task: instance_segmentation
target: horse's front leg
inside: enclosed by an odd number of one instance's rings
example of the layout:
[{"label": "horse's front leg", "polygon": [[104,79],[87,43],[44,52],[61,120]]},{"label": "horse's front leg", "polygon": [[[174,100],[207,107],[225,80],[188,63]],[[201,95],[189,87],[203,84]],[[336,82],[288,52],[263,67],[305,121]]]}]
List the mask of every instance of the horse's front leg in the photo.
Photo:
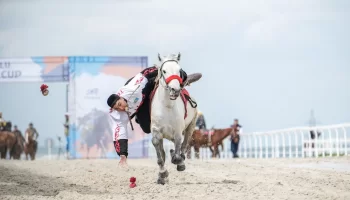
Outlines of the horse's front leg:
[{"label": "horse's front leg", "polygon": [[154,146],[156,151],[157,157],[157,163],[159,166],[159,173],[157,183],[159,184],[163,184],[163,185],[167,182],[167,178],[169,174],[167,170],[166,170],[164,166],[165,164],[165,154],[162,143],[164,142],[160,133],[157,129],[152,129],[153,138],[152,139],[152,143]]},{"label": "horse's front leg", "polygon": [[184,159],[185,159],[184,154],[182,157],[181,152],[181,146],[182,134],[178,133],[180,132],[175,132],[174,140],[175,150],[171,149],[170,151],[171,157],[172,158],[171,161],[172,163],[178,165],[182,163],[183,163]]}]

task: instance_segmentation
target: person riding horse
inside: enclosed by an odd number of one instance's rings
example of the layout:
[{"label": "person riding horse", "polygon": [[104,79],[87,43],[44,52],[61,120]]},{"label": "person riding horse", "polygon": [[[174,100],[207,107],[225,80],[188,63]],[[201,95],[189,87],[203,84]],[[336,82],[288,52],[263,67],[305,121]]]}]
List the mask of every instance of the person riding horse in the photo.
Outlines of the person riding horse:
[{"label": "person riding horse", "polygon": [[16,137],[21,137],[24,142],[25,140],[24,136],[23,136],[21,131],[18,129],[17,125],[14,125],[14,129],[13,132],[15,133]]},{"label": "person riding horse", "polygon": [[36,141],[39,136],[38,132],[37,131],[33,126],[33,123],[30,123],[28,128],[27,129],[25,133],[26,143],[27,146],[29,144],[29,140],[33,140],[34,142],[34,147],[36,150],[37,146],[37,141]]},{"label": "person riding horse", "polygon": [[196,123],[196,125],[202,133],[202,130],[206,130],[206,124],[203,113],[200,111],[198,111],[198,117]]},{"label": "person riding horse", "polygon": [[7,122],[4,120],[2,116],[2,112],[0,112],[0,131],[5,131],[5,129]]},{"label": "person riding horse", "polygon": [[[126,159],[128,155],[128,131],[127,124],[135,115],[136,117],[135,121],[139,124],[143,131],[147,134],[151,132],[150,105],[150,96],[155,87],[155,81],[158,75],[158,66],[153,66],[145,69],[127,81],[124,86],[120,88],[116,94],[112,94],[107,98],[107,103],[110,108],[110,118],[113,125],[113,141],[117,154],[121,157],[120,164],[126,164]],[[180,72],[180,77],[182,80],[181,88],[182,88],[200,79],[202,75],[198,73],[187,76],[186,72],[181,69]]]}]

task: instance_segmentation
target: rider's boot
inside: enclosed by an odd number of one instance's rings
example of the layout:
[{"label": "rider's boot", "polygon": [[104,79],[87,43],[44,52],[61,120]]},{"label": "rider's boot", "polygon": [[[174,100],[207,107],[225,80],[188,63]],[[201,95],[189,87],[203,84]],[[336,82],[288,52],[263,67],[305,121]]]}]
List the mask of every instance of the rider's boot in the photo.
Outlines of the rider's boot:
[{"label": "rider's boot", "polygon": [[195,74],[191,74],[187,76],[187,80],[185,84],[185,86],[190,86],[190,84],[199,80],[202,76],[202,74],[200,73],[193,73]]}]

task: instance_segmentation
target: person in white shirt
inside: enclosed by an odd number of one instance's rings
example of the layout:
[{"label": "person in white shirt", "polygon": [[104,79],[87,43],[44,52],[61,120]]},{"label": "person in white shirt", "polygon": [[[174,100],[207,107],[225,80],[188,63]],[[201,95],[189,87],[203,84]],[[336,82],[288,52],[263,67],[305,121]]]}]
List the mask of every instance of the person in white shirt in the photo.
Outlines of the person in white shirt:
[{"label": "person in white shirt", "polygon": [[[127,123],[135,116],[137,116],[135,120],[140,126],[145,133],[150,133],[150,106],[149,108],[150,101],[149,97],[155,86],[155,82],[154,81],[158,74],[158,68],[154,66],[145,69],[132,78],[128,80],[126,84],[118,90],[117,94],[111,94],[107,100],[107,105],[111,108],[110,113],[110,119],[113,126],[113,142],[117,153],[120,157],[120,164],[126,164],[126,160],[128,155],[128,132]],[[198,73],[187,76],[184,71],[181,71],[181,77],[184,83],[190,84],[200,79],[202,75]],[[187,85],[182,85],[183,87]]]}]

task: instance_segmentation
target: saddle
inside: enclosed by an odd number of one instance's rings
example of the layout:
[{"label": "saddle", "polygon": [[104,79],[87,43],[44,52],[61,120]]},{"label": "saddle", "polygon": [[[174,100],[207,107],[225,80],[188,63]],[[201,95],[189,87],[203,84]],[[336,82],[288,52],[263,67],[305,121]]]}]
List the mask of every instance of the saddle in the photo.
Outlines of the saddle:
[{"label": "saddle", "polygon": [[207,145],[210,146],[212,145],[212,143],[211,139],[214,134],[215,131],[213,130],[201,130],[201,134],[208,137]]},{"label": "saddle", "polygon": [[208,135],[212,136],[214,133],[214,131],[212,130],[204,130],[202,131],[203,135]]}]

